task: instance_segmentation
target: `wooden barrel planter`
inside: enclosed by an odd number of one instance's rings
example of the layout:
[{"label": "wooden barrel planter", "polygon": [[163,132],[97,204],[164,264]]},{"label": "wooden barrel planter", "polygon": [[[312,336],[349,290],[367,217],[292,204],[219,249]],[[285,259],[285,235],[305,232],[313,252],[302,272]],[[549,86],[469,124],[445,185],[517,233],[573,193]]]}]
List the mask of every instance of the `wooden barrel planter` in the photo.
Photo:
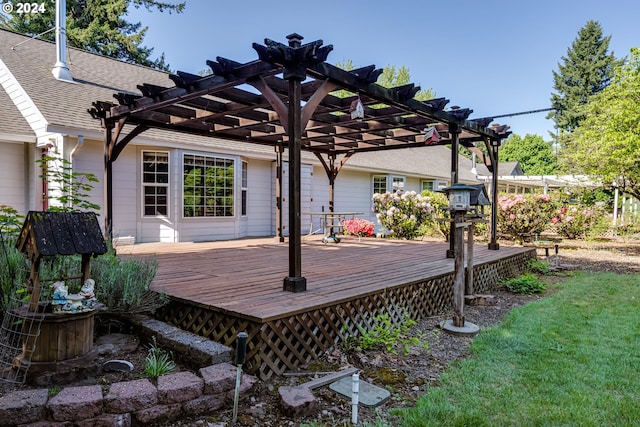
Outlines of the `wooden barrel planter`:
[{"label": "wooden barrel planter", "polygon": [[16,363],[19,367],[28,368],[28,377],[44,372],[50,372],[54,373],[72,370],[82,367],[97,357],[97,350],[93,345],[96,310],[77,313],[33,313],[28,310],[28,305],[19,309],[19,316],[26,319],[30,316],[37,316],[37,320],[41,318],[39,335],[29,337],[23,347],[23,353],[16,358]]}]

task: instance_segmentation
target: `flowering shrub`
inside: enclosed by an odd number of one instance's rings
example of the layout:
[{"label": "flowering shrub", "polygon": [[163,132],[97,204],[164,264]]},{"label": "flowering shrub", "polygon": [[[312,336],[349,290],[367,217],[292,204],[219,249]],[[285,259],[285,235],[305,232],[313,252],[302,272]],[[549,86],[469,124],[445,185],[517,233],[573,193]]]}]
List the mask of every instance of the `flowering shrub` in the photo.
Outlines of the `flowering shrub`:
[{"label": "flowering shrub", "polygon": [[431,220],[434,209],[429,202],[429,197],[425,197],[413,191],[404,192],[398,191],[394,193],[385,192],[381,194],[377,193],[373,195],[373,209],[380,224],[385,227],[392,236],[401,239],[413,239],[419,235],[419,231],[420,225],[427,221]]},{"label": "flowering shrub", "polygon": [[564,237],[572,239],[587,237],[591,233],[597,229],[603,222],[606,214],[605,209],[597,205],[591,206],[575,205],[563,206],[559,208],[551,219],[551,221],[558,234]]},{"label": "flowering shrub", "polygon": [[542,232],[548,225],[550,220],[555,213],[554,206],[549,195],[531,194],[522,195],[516,194],[503,194],[498,197],[497,225],[500,232],[512,237],[518,242],[522,242],[525,237]]},{"label": "flowering shrub", "polygon": [[365,237],[372,236],[374,233],[374,223],[360,218],[343,219],[342,223],[345,233],[347,234]]},{"label": "flowering shrub", "polygon": [[435,192],[428,190],[424,190],[421,194],[429,199],[429,202],[433,208],[433,212],[431,218],[426,221],[420,226],[419,235],[423,236],[442,237],[447,238],[448,236],[450,223],[447,221],[437,221],[435,217],[446,218],[450,218],[449,203],[448,197],[443,193],[439,192]]}]

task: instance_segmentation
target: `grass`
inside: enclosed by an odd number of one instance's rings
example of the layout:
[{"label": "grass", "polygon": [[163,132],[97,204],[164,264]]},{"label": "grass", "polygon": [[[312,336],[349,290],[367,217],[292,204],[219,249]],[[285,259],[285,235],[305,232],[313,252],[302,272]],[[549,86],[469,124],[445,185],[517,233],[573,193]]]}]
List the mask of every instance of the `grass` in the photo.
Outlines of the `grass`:
[{"label": "grass", "polygon": [[636,275],[618,275],[610,273],[580,273],[566,280],[555,295],[512,311],[500,326],[483,330],[471,345],[474,356],[449,369],[441,378],[440,386],[432,388],[418,401],[414,409],[393,411],[399,416],[397,426],[623,426],[640,425],[640,388],[636,385],[640,374],[640,277]]}]

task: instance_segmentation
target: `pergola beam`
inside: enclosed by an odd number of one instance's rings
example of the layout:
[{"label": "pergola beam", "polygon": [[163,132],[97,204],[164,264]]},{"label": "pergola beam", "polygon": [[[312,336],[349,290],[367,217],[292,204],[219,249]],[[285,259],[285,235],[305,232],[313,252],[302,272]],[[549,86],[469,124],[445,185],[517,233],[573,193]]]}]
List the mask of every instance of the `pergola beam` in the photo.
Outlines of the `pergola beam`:
[{"label": "pergola beam", "polygon": [[[354,153],[448,144],[452,144],[456,156],[452,160],[452,180],[457,182],[457,149],[459,144],[473,148],[476,141],[491,141],[490,165],[497,163],[497,148],[501,140],[509,135],[508,127],[489,127],[485,120],[468,120],[472,110],[455,108],[443,110],[450,100],[444,98],[422,101],[413,99],[420,87],[410,84],[395,88],[386,88],[375,83],[382,71],[373,65],[349,71],[343,70],[325,61],[333,48],[319,40],[302,45],[302,36],[292,34],[287,45],[265,39],[264,45],[253,43],[259,58],[246,64],[219,57],[207,63],[214,74],[203,76],[182,72],[169,76],[175,85],[167,87],[144,83],[137,86],[142,94],[122,93],[115,94],[118,105],[97,100],[90,112],[94,118],[101,119],[105,130],[105,161],[107,194],[112,190],[112,163],[129,141],[147,129],[159,129],[230,140],[273,146],[281,165],[284,147],[289,149],[290,257],[289,273],[283,288],[294,291],[307,289],[301,269],[300,238],[300,150],[306,150],[314,153],[334,180],[340,167]],[[426,133],[434,126],[441,135],[439,141],[426,140]],[[351,116],[354,102],[362,103],[365,116]],[[128,136],[120,135],[125,123],[135,128]],[[345,90],[353,94],[342,99],[334,93],[338,90]],[[336,169],[335,162],[338,155],[344,155],[341,164]],[[107,214],[109,233],[113,217]],[[258,93],[246,89],[247,85],[255,87]],[[322,159],[321,155],[328,155],[329,165]]]}]

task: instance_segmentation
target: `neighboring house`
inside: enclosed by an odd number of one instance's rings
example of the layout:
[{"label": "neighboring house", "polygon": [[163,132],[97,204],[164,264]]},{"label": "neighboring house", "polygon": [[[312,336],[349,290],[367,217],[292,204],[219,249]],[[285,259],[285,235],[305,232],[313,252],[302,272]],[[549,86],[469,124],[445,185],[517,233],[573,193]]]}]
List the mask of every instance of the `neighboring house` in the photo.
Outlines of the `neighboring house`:
[{"label": "neighboring house", "polygon": [[[595,182],[588,177],[581,175],[525,175],[518,161],[514,162],[498,162],[498,192],[523,194],[528,193],[542,193],[547,195],[548,191],[576,187],[598,187],[599,183]],[[489,183],[493,177],[485,165],[477,165],[477,178],[485,183]]]},{"label": "neighboring house", "polygon": [[[206,138],[165,131],[152,130],[143,133],[128,144],[114,165],[113,237],[141,242],[169,242],[231,239],[276,235],[275,204],[275,152],[271,147],[239,141]],[[142,82],[168,87],[174,85],[166,73],[104,57],[76,49],[68,49],[68,65],[74,83],[56,80],[51,72],[56,59],[56,45],[0,29],[0,204],[12,206],[24,215],[29,210],[44,210],[43,194],[54,191],[41,181],[38,161],[45,154],[59,153],[69,161],[75,171],[92,173],[102,179],[104,172],[103,132],[99,121],[92,118],[87,111],[96,100],[112,101],[115,92],[140,93],[135,86]],[[406,191],[437,190],[450,184],[450,150],[445,145],[354,154],[346,163],[335,181],[335,211],[363,212],[358,216],[374,221],[371,198],[373,193],[401,189]],[[319,217],[314,217],[314,225],[305,213],[328,211],[329,188],[327,175],[320,163],[312,153],[302,152],[302,216],[303,233],[319,227]],[[199,171],[215,182],[217,206],[203,206],[189,193]],[[459,157],[459,182],[478,184],[470,159]],[[103,206],[104,190],[100,183],[91,194],[91,201]],[[287,191],[285,178],[284,199],[286,205]]]}]

